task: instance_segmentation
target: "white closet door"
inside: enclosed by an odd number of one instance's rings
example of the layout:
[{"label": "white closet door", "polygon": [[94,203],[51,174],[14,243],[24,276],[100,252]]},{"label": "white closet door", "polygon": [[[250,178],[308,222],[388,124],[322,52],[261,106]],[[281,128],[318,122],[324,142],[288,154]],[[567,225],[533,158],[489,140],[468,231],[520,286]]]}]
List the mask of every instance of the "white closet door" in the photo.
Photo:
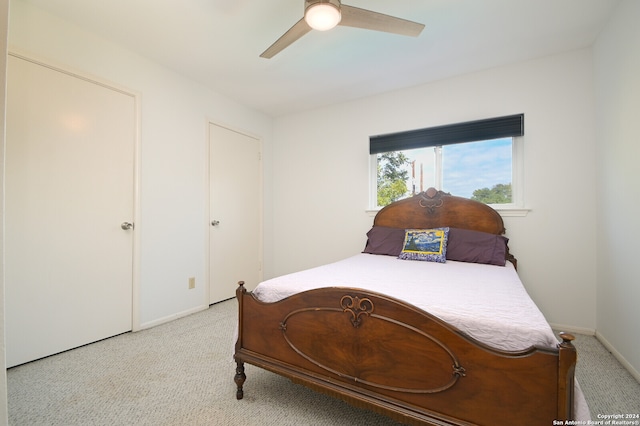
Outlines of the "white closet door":
[{"label": "white closet door", "polygon": [[261,224],[260,157],[259,141],[250,136],[210,123],[209,132],[210,156],[209,160],[210,190],[210,249],[209,270],[210,304],[234,297],[238,281],[245,281],[247,287],[252,288],[259,282],[261,274]]},{"label": "white closet door", "polygon": [[6,345],[8,366],[16,365],[128,331],[132,329],[132,297],[133,229],[124,229],[134,218],[134,163],[136,132],[136,97],[99,83],[21,58],[9,56],[8,75],[6,156],[6,278]]}]

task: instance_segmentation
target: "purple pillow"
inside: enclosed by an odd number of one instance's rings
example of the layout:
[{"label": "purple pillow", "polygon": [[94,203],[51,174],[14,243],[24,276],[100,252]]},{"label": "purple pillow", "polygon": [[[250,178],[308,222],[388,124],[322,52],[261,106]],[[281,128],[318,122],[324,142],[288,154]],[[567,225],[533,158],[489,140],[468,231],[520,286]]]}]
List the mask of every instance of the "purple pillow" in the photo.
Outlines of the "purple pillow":
[{"label": "purple pillow", "polygon": [[446,255],[447,260],[496,265],[505,267],[506,259],[508,238],[500,235],[457,228],[450,228],[449,233]]},{"label": "purple pillow", "polygon": [[379,226],[373,226],[367,234],[368,239],[363,253],[398,256],[402,252],[405,235],[405,229]]}]

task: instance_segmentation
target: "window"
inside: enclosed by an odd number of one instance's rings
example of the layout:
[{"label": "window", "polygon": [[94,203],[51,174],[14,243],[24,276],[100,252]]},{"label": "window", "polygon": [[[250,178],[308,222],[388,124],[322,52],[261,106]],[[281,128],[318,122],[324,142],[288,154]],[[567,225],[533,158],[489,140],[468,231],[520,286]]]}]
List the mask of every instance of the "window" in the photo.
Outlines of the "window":
[{"label": "window", "polygon": [[394,201],[414,195],[432,186],[457,196],[474,199],[489,204],[498,209],[522,207],[522,196],[520,175],[522,171],[521,138],[517,137],[523,134],[523,115],[518,115],[450,125],[380,136],[371,137],[371,203],[374,208],[382,207]]}]

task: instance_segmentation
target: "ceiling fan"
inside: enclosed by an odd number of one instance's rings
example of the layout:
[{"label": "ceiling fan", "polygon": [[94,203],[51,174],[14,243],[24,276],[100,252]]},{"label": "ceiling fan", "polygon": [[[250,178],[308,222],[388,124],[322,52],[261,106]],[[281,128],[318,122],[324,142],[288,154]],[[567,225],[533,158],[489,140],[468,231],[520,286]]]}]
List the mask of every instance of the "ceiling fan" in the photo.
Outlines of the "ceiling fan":
[{"label": "ceiling fan", "polygon": [[424,24],[419,23],[368,10],[342,4],[340,0],[305,0],[305,16],[301,19],[274,43],[262,53],[260,57],[271,58],[313,29],[322,31],[330,29],[337,25],[361,28],[417,37],[424,28]]}]

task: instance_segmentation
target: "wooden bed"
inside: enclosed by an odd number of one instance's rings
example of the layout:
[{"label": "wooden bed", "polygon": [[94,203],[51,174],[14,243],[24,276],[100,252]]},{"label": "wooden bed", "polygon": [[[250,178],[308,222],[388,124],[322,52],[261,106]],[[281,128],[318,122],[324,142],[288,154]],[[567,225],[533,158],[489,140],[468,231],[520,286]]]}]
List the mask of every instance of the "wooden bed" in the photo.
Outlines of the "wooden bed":
[{"label": "wooden bed", "polygon": [[[238,337],[235,348],[237,399],[242,399],[245,379],[244,364],[249,363],[289,378],[293,381],[408,424],[451,425],[493,425],[497,424],[550,425],[556,420],[572,420],[574,416],[574,371],[577,357],[572,335],[561,333],[562,342],[555,348],[532,347],[516,352],[495,349],[474,339],[431,314],[410,304],[379,293],[348,287],[329,287],[301,292],[275,303],[263,303],[248,292],[240,281],[237,291],[239,306]],[[431,188],[426,192],[394,203],[380,210],[374,220],[374,225],[395,228],[434,228],[443,226],[474,230],[500,235],[505,231],[501,215],[484,204],[440,192]],[[515,259],[507,253],[508,259],[515,263]]]}]

